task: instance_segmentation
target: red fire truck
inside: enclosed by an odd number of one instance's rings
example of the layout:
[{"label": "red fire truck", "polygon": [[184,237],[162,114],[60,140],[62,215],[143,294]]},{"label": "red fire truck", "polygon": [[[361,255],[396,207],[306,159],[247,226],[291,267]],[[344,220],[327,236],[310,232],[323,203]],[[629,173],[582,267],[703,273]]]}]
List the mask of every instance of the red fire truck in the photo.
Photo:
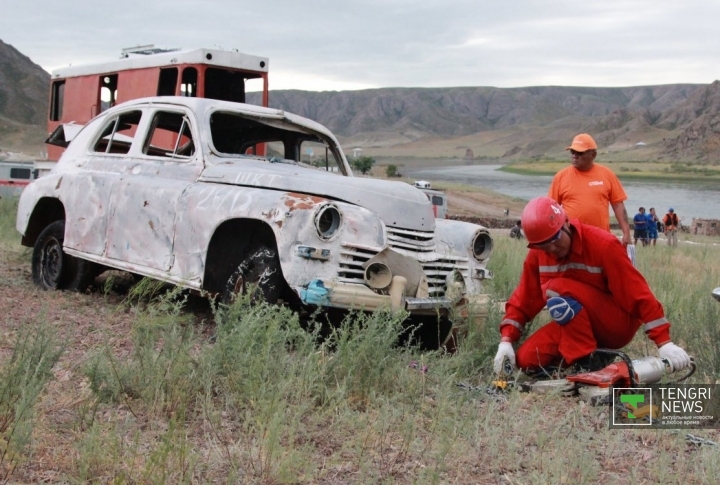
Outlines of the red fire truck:
[{"label": "red fire truck", "polygon": [[72,124],[82,126],[99,113],[118,103],[147,96],[178,96],[199,97],[238,102],[246,102],[247,87],[262,92],[261,105],[268,106],[268,59],[231,50],[197,48],[185,50],[155,48],[152,44],[122,50],[121,58],[110,62],[73,66],[53,71],[51,78],[50,102],[48,130],[51,135],[48,139],[48,161],[57,161],[64,149],[63,144],[67,130],[72,131]]}]

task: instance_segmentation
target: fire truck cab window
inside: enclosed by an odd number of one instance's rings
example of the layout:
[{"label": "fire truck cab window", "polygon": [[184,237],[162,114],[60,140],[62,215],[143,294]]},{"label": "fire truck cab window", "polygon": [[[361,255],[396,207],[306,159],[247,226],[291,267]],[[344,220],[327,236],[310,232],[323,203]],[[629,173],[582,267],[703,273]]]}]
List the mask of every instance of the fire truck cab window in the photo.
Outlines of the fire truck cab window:
[{"label": "fire truck cab window", "polygon": [[186,97],[197,97],[197,82],[198,78],[197,69],[192,67],[189,67],[184,69],[182,74],[181,89],[180,95]]},{"label": "fire truck cab window", "polygon": [[53,82],[51,92],[50,117],[50,121],[59,121],[62,119],[64,96],[65,80]]},{"label": "fire truck cab window", "polygon": [[245,103],[245,79],[243,73],[215,68],[207,68],[205,72],[205,98]]},{"label": "fire truck cab window", "polygon": [[159,96],[175,96],[176,88],[178,77],[178,68],[163,68],[165,69],[160,69],[157,94]]},{"label": "fire truck cab window", "polygon": [[117,87],[118,85],[118,74],[106,75],[100,77],[100,112],[102,112],[113,106],[117,103],[118,95]]}]

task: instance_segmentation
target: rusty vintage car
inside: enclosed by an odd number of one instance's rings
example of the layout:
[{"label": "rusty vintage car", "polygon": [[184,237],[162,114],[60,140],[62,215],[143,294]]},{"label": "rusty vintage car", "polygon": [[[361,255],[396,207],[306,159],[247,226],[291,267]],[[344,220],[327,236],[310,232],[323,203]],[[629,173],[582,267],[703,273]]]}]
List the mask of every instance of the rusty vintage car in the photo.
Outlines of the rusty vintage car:
[{"label": "rusty vintage car", "polygon": [[19,201],[17,224],[24,246],[33,247],[32,270],[34,282],[42,288],[84,290],[105,268],[121,270],[220,296],[226,301],[252,287],[253,295],[272,303],[281,302],[306,308],[357,309],[370,311],[383,306],[403,310],[430,329],[430,346],[441,344],[449,332],[453,314],[482,319],[486,297],[482,281],[491,277],[486,265],[494,244],[488,231],[479,225],[434,218],[432,205],[423,192],[405,183],[354,176],[335,136],[318,123],[283,111],[239,103],[187,97],[157,97],[128,101],[103,112],[79,130],[61,130],[54,136],[68,147],[52,172],[28,184]]}]

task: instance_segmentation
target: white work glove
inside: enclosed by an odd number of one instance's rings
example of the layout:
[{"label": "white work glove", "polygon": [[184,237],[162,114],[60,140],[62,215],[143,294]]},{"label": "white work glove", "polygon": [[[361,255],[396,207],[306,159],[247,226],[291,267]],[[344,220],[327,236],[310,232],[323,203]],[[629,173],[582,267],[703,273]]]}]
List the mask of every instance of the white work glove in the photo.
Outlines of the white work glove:
[{"label": "white work glove", "polygon": [[671,342],[669,342],[658,349],[659,357],[668,361],[670,364],[672,372],[678,371],[690,366],[691,360],[689,356],[685,350]]},{"label": "white work glove", "polygon": [[504,364],[505,359],[507,358],[511,365],[512,369],[511,372],[515,367],[515,353],[512,345],[510,342],[506,342],[502,341],[498,347],[498,351],[494,360],[494,373],[499,374],[505,373]]}]

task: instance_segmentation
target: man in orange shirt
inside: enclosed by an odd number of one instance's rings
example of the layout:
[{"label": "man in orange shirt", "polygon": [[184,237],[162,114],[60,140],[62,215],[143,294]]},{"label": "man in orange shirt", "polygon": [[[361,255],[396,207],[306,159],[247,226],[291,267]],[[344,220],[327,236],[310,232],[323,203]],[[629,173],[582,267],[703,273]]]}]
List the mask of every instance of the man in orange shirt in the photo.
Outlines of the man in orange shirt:
[{"label": "man in orange shirt", "polygon": [[672,207],[668,209],[668,213],[664,216],[663,221],[668,245],[673,247],[677,247],[677,230],[680,224],[678,216],[674,213],[674,209]]},{"label": "man in orange shirt", "polygon": [[558,172],[554,177],[547,195],[562,205],[569,218],[576,218],[587,224],[610,231],[608,203],[612,208],[623,234],[622,243],[626,246],[631,243],[631,239],[627,213],[624,202],[628,197],[616,175],[608,168],[594,163],[597,153],[597,145],[591,136],[587,134],[579,134],[574,138],[572,143],[567,149],[571,154],[572,165]]}]

